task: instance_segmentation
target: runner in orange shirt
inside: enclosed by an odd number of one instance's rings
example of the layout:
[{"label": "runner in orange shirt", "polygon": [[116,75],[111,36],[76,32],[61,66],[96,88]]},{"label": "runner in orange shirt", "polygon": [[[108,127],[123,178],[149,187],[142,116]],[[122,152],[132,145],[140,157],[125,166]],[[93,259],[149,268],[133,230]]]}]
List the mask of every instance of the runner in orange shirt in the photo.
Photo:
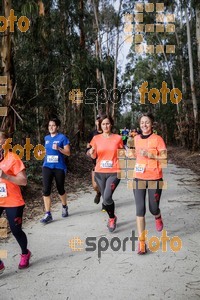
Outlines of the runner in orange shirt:
[{"label": "runner in orange shirt", "polygon": [[[96,129],[91,132],[88,138],[87,148],[86,151],[86,155],[91,148],[90,142],[94,136],[102,133],[101,124],[101,117],[98,115],[97,114],[96,123],[95,121]],[[92,176],[91,175],[92,179],[92,185],[95,192],[96,190],[96,194],[94,199],[94,203],[99,204],[101,196],[101,194],[98,187],[94,177],[95,173],[94,171],[96,163],[96,159],[92,159],[93,163]],[[102,211],[106,211],[105,210],[102,203]]]},{"label": "runner in orange shirt", "polygon": [[102,120],[101,127],[104,133],[94,136],[90,144],[92,147],[88,152],[93,159],[97,158],[95,169],[95,180],[98,186],[100,191],[103,198],[103,202],[105,209],[109,216],[108,224],[108,228],[111,233],[115,230],[117,218],[115,214],[115,206],[114,202],[112,198],[113,193],[120,181],[118,174],[120,171],[118,157],[118,149],[123,149],[123,142],[120,135],[112,133],[112,128],[114,124],[113,119],[109,116],[102,116]]},{"label": "runner in orange shirt", "polygon": [[[25,204],[20,190],[20,185],[24,186],[27,184],[27,180],[24,165],[18,155],[12,152],[9,152],[6,146],[6,139],[7,137],[4,131],[0,131],[0,218],[4,209],[9,223],[10,228],[20,247],[22,252],[20,262],[18,268],[21,269],[27,268],[29,265],[29,261],[31,253],[27,248],[27,239],[26,235],[22,229],[22,220],[23,212]],[[0,273],[4,272],[4,264],[0,259]]]},{"label": "runner in orange shirt", "polygon": [[162,231],[163,227],[163,223],[159,206],[161,194],[162,192],[163,176],[162,172],[161,161],[167,159],[166,147],[163,139],[159,136],[153,133],[153,126],[154,118],[151,113],[146,113],[141,116],[139,122],[142,133],[134,137],[135,146],[135,150],[136,162],[134,172],[134,186],[134,192],[136,204],[136,214],[137,226],[139,241],[138,254],[146,254],[146,248],[144,236],[145,224],[145,220],[146,206],[145,204],[146,192],[148,189],[149,203],[149,209],[151,213],[155,216],[155,220],[156,226],[157,231]]}]

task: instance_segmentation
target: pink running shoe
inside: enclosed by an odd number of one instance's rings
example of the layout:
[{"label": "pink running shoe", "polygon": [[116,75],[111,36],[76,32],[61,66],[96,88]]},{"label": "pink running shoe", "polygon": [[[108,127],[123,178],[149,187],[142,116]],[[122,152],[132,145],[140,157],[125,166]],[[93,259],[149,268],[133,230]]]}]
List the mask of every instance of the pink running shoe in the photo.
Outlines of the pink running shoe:
[{"label": "pink running shoe", "polygon": [[28,250],[28,254],[21,254],[21,258],[20,261],[18,268],[21,269],[28,268],[29,266],[29,261],[31,256],[31,252]]},{"label": "pink running shoe", "polygon": [[0,274],[2,274],[3,273],[5,269],[4,264],[1,260],[0,263]]},{"label": "pink running shoe", "polygon": [[155,219],[156,226],[156,230],[158,231],[162,231],[163,229],[163,222],[161,217],[157,219]]},{"label": "pink running shoe", "polygon": [[109,232],[113,232],[116,228],[117,217],[116,216],[113,218],[109,218],[107,226],[109,230]]}]

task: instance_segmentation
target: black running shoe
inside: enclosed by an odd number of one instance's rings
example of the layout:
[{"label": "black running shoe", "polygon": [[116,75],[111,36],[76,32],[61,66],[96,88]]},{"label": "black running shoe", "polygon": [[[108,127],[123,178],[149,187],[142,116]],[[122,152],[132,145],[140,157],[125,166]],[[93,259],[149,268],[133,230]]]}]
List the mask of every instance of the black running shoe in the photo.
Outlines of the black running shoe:
[{"label": "black running shoe", "polygon": [[97,193],[94,199],[94,203],[99,204],[101,195],[101,193]]}]

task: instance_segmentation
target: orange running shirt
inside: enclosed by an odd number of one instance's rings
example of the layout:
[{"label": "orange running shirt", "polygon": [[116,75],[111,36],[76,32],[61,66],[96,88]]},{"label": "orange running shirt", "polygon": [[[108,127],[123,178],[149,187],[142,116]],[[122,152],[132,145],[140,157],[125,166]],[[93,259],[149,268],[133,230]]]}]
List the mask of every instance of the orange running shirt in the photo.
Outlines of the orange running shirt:
[{"label": "orange running shirt", "polygon": [[95,172],[106,173],[115,173],[120,171],[119,163],[118,158],[118,149],[120,149],[124,148],[123,146],[123,142],[121,136],[117,134],[112,134],[107,138],[102,135],[104,134],[100,134],[98,135],[93,137],[92,142],[91,140],[90,144],[95,150],[97,154],[97,160],[95,168]]},{"label": "orange running shirt", "polygon": [[136,135],[134,139],[135,143],[136,163],[134,171],[134,177],[139,179],[150,180],[154,180],[162,178],[163,174],[162,173],[161,163],[158,161],[160,160],[152,159],[140,155],[140,151],[143,149],[154,155],[159,156],[159,152],[163,150],[166,150],[166,146],[162,138],[155,134],[151,134],[148,138],[144,139],[142,139],[140,135]]},{"label": "orange running shirt", "polygon": [[[0,179],[0,196],[1,194],[0,201],[0,207],[16,207],[24,205],[25,203],[22,196],[21,191],[19,186],[5,179],[1,178]],[[5,174],[15,176],[21,171],[25,169],[25,167],[23,163],[17,154],[10,152],[8,152],[4,158],[0,163],[0,168]],[[7,196],[2,195],[2,191],[6,190]]]}]

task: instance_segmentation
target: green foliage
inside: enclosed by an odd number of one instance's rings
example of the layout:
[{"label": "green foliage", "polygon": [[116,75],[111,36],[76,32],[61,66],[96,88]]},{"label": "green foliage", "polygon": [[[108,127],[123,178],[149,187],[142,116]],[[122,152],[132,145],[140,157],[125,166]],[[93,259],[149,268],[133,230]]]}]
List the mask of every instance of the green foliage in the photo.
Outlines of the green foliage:
[{"label": "green foliage", "polygon": [[[46,132],[46,125],[48,118],[52,113],[58,115],[62,122],[63,130],[72,140],[79,129],[82,140],[90,129],[94,127],[94,118],[98,108],[105,111],[105,103],[97,108],[97,103],[86,105],[76,105],[69,100],[69,92],[73,89],[80,89],[83,93],[83,100],[87,88],[97,89],[97,93],[103,88],[102,71],[104,75],[108,91],[112,90],[115,58],[116,29],[123,24],[123,13],[132,13],[136,1],[123,1],[123,12],[118,20],[118,12],[114,9],[113,1],[105,0],[95,1],[99,26],[99,33],[95,20],[93,2],[84,0],[82,9],[79,0],[68,1],[62,0],[50,1],[44,0],[45,16],[39,16],[38,1],[30,0],[12,0],[12,7],[18,17],[25,15],[30,19],[30,29],[25,33],[21,33],[17,28],[12,35],[12,57],[14,82],[17,84],[14,96],[14,108],[22,119],[23,123],[15,116],[16,130],[14,136],[15,140],[19,143],[27,137],[31,138],[35,144],[42,141]],[[177,123],[188,124],[187,119],[181,116],[186,115],[183,101],[187,100],[191,101],[191,94],[186,27],[184,16],[181,25],[180,11],[184,9],[184,5],[180,6],[180,1],[164,1],[167,12],[176,14],[176,34],[178,38],[179,45],[174,34],[168,33],[161,34],[145,33],[145,41],[149,44],[159,44],[158,38],[162,43],[176,44],[176,54],[166,54],[167,62],[163,54],[141,55],[135,53],[133,44],[129,53],[125,73],[121,75],[123,82],[118,77],[117,86],[119,90],[130,89],[130,94],[122,95],[121,104],[116,105],[116,127],[136,127],[138,115],[142,112],[150,110],[156,115],[156,119],[161,123],[160,130],[167,128],[168,141],[174,142],[178,138],[173,133],[178,130]],[[170,102],[168,94],[168,102],[165,106],[160,102],[154,105],[149,102],[146,94],[146,105],[141,105],[138,89],[144,81],[148,81],[148,89],[155,88],[160,90],[163,81],[167,82],[168,88],[173,89],[171,77],[173,77],[175,87],[182,90],[182,70],[186,86],[186,90],[183,96],[183,100],[179,107],[179,117],[176,106]],[[195,79],[197,95],[200,95],[199,84],[199,71],[197,49],[195,9],[199,4],[197,0],[191,1],[190,20]],[[144,13],[144,23],[150,24],[155,22],[155,13],[151,14]],[[102,48],[101,58],[97,54],[96,43],[98,37]],[[97,80],[97,69],[100,73],[100,80]],[[192,114],[192,109],[190,105],[188,115]],[[149,2],[160,3],[160,1],[147,1]]]},{"label": "green foliage", "polygon": [[[182,6],[180,1],[163,1],[165,6],[165,12],[175,14],[175,23],[176,33],[144,33],[144,39],[147,44],[158,44],[162,43],[164,45],[169,44],[175,44],[176,50],[175,54],[166,53],[166,55],[160,54],[141,54],[135,53],[135,44],[133,43],[127,58],[128,60],[124,76],[124,82],[122,86],[132,83],[132,119],[137,118],[138,114],[145,111],[149,111],[153,112],[156,118],[158,129],[160,133],[166,136],[166,140],[170,143],[176,142],[183,145],[190,143],[192,134],[187,132],[189,127],[192,133],[194,128],[192,105],[192,101],[190,81],[190,76],[188,50],[188,45],[186,23],[184,16],[184,6],[190,4],[182,2]],[[147,81],[149,90],[153,88],[160,89],[164,80],[167,84],[169,89],[178,88],[183,94],[183,98],[177,109],[175,104],[171,103],[169,93],[168,96],[168,101],[165,105],[160,102],[154,106],[147,99],[148,97],[146,93],[146,104],[141,104],[138,89],[144,81]],[[197,50],[197,44],[195,10],[199,3],[194,0],[191,4],[189,12],[193,62],[198,61]],[[155,24],[155,17],[156,11],[149,13],[144,12],[144,24]],[[199,84],[199,65],[194,63],[195,83],[196,87],[196,94],[200,95]],[[132,14],[136,1],[126,1],[124,8],[125,12]],[[125,121],[128,113],[124,113],[124,109],[128,104],[130,107],[130,96],[121,108],[122,115],[121,120]],[[147,1],[150,3],[158,3],[161,1]],[[186,90],[182,90],[184,81],[186,86]],[[183,18],[180,18],[182,12]]]},{"label": "green foliage", "polygon": [[28,182],[34,182],[40,184],[42,183],[42,162],[40,161],[35,160],[37,159],[33,159],[29,161],[23,161],[25,165],[26,169],[27,178]]}]

